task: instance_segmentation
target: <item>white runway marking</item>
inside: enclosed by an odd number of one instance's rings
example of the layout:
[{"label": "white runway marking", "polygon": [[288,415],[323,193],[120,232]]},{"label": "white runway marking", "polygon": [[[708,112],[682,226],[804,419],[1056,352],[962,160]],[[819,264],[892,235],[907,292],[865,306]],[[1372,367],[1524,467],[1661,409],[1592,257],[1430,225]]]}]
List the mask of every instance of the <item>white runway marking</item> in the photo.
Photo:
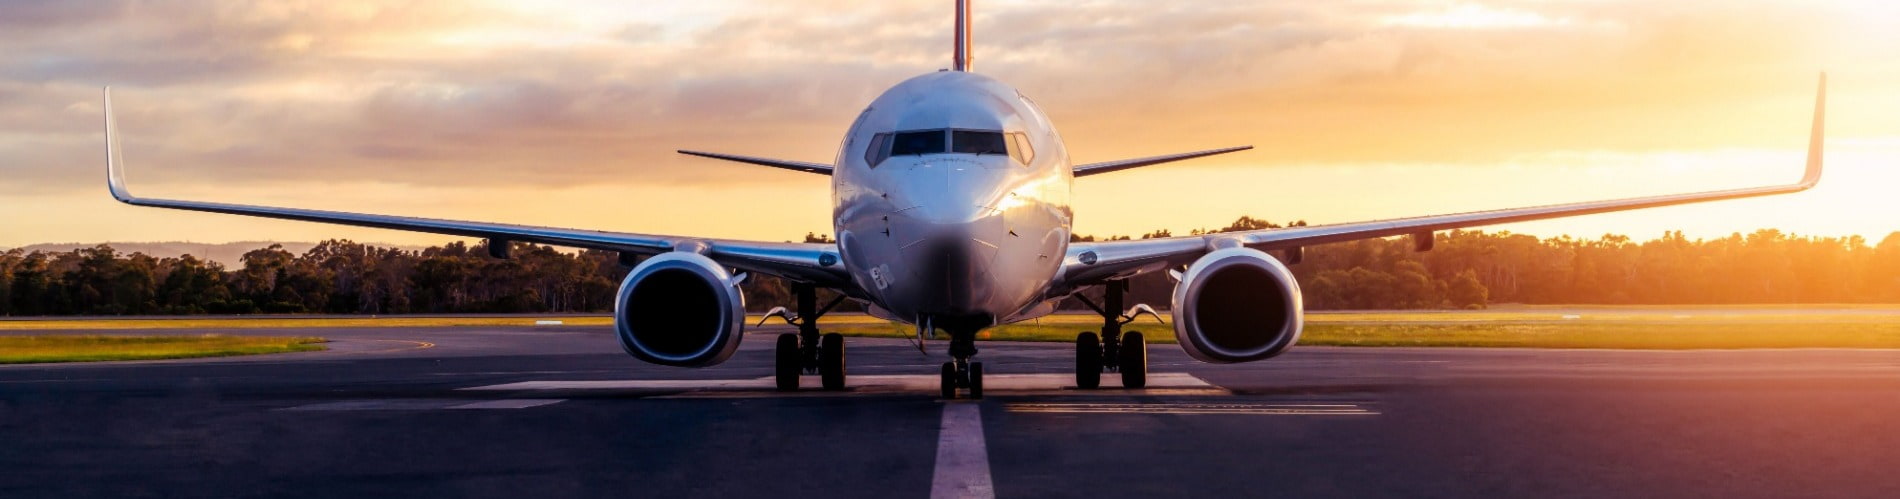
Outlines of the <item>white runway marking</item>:
[{"label": "white runway marking", "polygon": [[689,389],[752,388],[773,389],[772,378],[760,378],[755,380],[591,380],[569,381],[532,381],[462,388],[461,390],[486,391],[538,391],[561,390],[583,391],[596,390]]},{"label": "white runway marking", "polygon": [[930,497],[934,499],[955,498],[994,498],[995,494],[988,463],[979,404],[974,402],[946,403],[943,413]]},{"label": "white runway marking", "polygon": [[507,399],[470,402],[464,400],[442,399],[375,399],[373,400],[351,400],[310,404],[280,409],[287,411],[402,411],[456,409],[518,409],[550,405],[566,401],[562,399]]},{"label": "white runway marking", "polygon": [[563,402],[563,399],[502,399],[477,402],[446,407],[450,409],[519,409],[544,406]]},{"label": "white runway marking", "polygon": [[429,410],[438,409],[455,402],[435,399],[378,399],[376,400],[351,400],[310,404],[282,409],[289,411],[360,411],[383,410]]},{"label": "white runway marking", "polygon": [[1162,403],[1144,404],[1096,403],[1014,403],[1007,406],[1007,411],[1026,413],[1117,414],[1232,415],[1295,415],[1340,416],[1376,415],[1380,414],[1353,403]]},{"label": "white runway marking", "polygon": [[357,352],[350,352],[348,353],[369,354],[377,354],[426,349],[436,347],[434,343],[424,341],[406,340],[376,339],[368,339],[366,340],[348,340],[352,341],[378,342],[391,343],[403,343],[409,346],[378,350]]},{"label": "white runway marking", "polygon": [[[938,375],[854,375],[847,379],[848,390],[837,392],[806,389],[795,392],[776,392],[774,378],[685,380],[563,380],[532,381],[471,387],[460,390],[522,392],[545,391],[677,391],[685,393],[669,395],[675,397],[751,397],[934,394],[940,390]],[[1146,388],[1133,390],[1112,386],[1112,379],[1100,389],[1082,390],[1075,387],[1073,374],[990,374],[985,376],[985,394],[1002,395],[1227,395],[1228,391],[1186,373],[1151,373]],[[821,384],[816,376],[808,376],[801,380],[801,386],[815,387]]]}]

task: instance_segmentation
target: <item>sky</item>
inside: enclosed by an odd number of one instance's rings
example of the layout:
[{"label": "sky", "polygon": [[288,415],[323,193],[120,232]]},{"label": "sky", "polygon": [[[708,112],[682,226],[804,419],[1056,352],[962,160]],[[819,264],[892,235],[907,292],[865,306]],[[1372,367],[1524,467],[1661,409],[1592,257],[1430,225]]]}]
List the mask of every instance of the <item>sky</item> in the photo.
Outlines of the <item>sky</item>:
[{"label": "sky", "polygon": [[[693,2],[321,1],[0,1],[0,247],[46,242],[313,240],[337,238],[400,244],[443,243],[443,236],[131,207],[113,202],[105,191],[100,87],[112,84],[131,187],[137,195],[675,235],[781,240],[830,231],[829,181],[822,176],[681,156],[679,148],[829,163],[850,120],[885,88],[950,64],[951,0],[698,0]],[[1852,0],[1509,1],[975,0],[975,69],[1017,87],[1050,114],[1078,164],[1245,144],[1251,151],[1076,180],[1076,232],[1101,235],[1221,227],[1240,216],[1328,223],[1793,182],[1800,176],[1817,73],[1831,73],[1828,169],[1819,187],[1802,194],[1494,227],[1539,236],[1625,234],[1644,240],[1675,229],[1704,239],[1769,227],[1800,235],[1882,237],[1900,228],[1900,2]]]}]

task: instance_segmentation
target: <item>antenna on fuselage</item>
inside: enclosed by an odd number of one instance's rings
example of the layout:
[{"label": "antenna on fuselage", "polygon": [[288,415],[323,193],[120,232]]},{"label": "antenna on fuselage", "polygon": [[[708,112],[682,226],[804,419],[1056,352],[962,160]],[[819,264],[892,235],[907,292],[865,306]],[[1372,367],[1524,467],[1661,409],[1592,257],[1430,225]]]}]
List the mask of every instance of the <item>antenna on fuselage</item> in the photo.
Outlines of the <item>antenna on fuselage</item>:
[{"label": "antenna on fuselage", "polygon": [[971,63],[973,59],[971,52],[971,29],[970,0],[956,0],[955,30],[953,56],[953,70],[967,72],[972,71]]}]

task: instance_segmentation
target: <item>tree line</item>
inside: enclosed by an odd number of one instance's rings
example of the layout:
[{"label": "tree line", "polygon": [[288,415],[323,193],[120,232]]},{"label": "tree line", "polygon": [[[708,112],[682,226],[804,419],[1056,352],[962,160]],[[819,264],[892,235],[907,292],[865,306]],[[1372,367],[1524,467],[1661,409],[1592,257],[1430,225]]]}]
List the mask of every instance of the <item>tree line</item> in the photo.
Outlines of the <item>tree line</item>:
[{"label": "tree line", "polygon": [[[1614,233],[1590,240],[1568,236],[1545,238],[1507,232],[1453,231],[1434,233],[1431,250],[1419,253],[1410,237],[1361,240],[1306,248],[1301,263],[1289,265],[1301,287],[1308,310],[1379,309],[1481,308],[1491,303],[1556,304],[1640,304],[1663,305],[1714,304],[1900,303],[1900,232],[1891,233],[1874,246],[1862,237],[1811,237],[1791,235],[1769,228],[1746,234],[1736,233],[1718,239],[1690,239],[1678,230],[1641,243]],[[1162,274],[1131,279],[1130,303],[1168,304],[1174,284]],[[1243,216],[1225,228],[1192,231],[1198,234],[1277,228],[1282,225]],[[1170,237],[1164,229],[1141,237]],[[1286,263],[1285,253],[1274,254]]]},{"label": "tree line", "polygon": [[[1310,309],[1388,309],[1479,308],[1491,303],[1568,304],[1715,304],[1900,302],[1900,231],[1871,246],[1863,237],[1802,237],[1766,229],[1717,239],[1690,239],[1676,231],[1642,243],[1623,236],[1541,238],[1508,232],[1454,231],[1436,233],[1432,251],[1417,252],[1409,238],[1373,239],[1306,248],[1301,262],[1292,266]],[[484,247],[460,242],[414,251],[330,239],[299,255],[274,245],[245,253],[236,269],[188,256],[168,257],[120,253],[106,245],[63,252],[9,250],[0,254],[0,316],[303,313],[357,314],[605,312],[612,309],[615,291],[628,271],[614,251],[569,251],[515,242],[508,259],[491,258]],[[749,309],[793,304],[788,283],[769,276],[753,276],[743,287]],[[1128,301],[1166,307],[1174,284],[1158,272],[1133,278]],[[1280,227],[1257,218],[1243,217],[1227,227],[1195,234]],[[807,234],[806,241],[829,242],[827,235]],[[1169,237],[1168,230],[1136,237]]]}]

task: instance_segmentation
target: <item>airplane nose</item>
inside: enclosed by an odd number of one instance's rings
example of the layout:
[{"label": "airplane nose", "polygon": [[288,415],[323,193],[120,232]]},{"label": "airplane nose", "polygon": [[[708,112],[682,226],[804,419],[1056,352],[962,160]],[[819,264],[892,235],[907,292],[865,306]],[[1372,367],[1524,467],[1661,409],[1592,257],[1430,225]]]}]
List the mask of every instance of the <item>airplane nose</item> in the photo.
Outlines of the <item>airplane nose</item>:
[{"label": "airplane nose", "polygon": [[[899,251],[907,261],[919,263],[913,268],[920,271],[933,267],[947,269],[950,278],[965,285],[980,280],[980,274],[985,273],[996,255],[1001,238],[1006,236],[1008,232],[1002,213],[994,209],[984,207],[966,208],[959,206],[938,208],[922,206],[894,214],[890,224],[891,236],[897,240]],[[946,276],[934,275],[924,277],[937,278]]]},{"label": "airplane nose", "polygon": [[1001,243],[1009,231],[1002,212],[982,203],[986,196],[970,194],[986,188],[983,173],[949,171],[942,182],[920,182],[914,185],[919,189],[904,193],[905,206],[900,207],[890,216],[889,229],[910,274],[907,282],[919,292],[909,294],[918,299],[930,301],[921,307],[939,313],[956,313],[980,310],[991,294],[989,274]]},{"label": "airplane nose", "polygon": [[899,214],[921,221],[938,224],[966,224],[978,222],[995,214],[996,200],[1003,189],[1006,175],[986,163],[964,159],[933,159],[916,163],[903,171],[904,182],[896,191],[892,201]]},{"label": "airplane nose", "polygon": [[[982,224],[989,218],[996,215],[994,208],[973,203],[963,200],[958,200],[962,202],[924,203],[899,211],[900,215],[920,223],[941,226],[950,226]],[[980,230],[968,234],[972,236],[980,236]]]},{"label": "airplane nose", "polygon": [[996,249],[981,240],[946,233],[921,239],[902,249],[903,257],[911,274],[908,281],[911,299],[920,300],[921,309],[938,314],[962,314],[981,310],[989,295],[987,275]]}]

